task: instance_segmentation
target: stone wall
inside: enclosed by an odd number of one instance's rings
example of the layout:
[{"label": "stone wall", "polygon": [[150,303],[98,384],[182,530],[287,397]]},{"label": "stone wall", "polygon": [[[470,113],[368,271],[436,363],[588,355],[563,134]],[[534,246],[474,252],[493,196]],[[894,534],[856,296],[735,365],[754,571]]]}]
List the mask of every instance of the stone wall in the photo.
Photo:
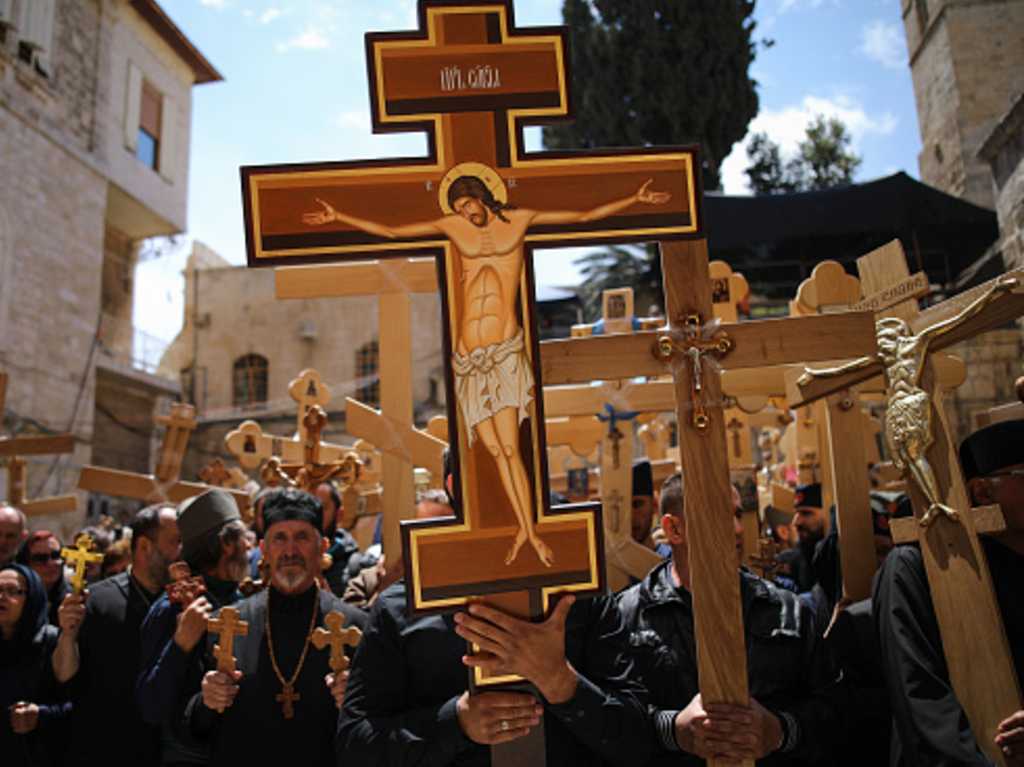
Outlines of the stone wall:
[{"label": "stone wall", "polygon": [[[922,181],[988,208],[995,207],[988,166],[977,154],[981,145],[1024,85],[1024,0],[901,0],[914,86],[922,144],[919,162]],[[922,9],[927,9],[927,22],[923,23]]]},{"label": "stone wall", "polygon": [[959,344],[946,350],[964,359],[967,369],[967,378],[949,399],[951,410],[951,424],[954,428],[958,443],[976,428],[976,415],[994,406],[1017,400],[1013,383],[1024,371],[1022,352],[1024,352],[1024,338],[1018,329],[1013,328],[990,332],[968,342]]}]

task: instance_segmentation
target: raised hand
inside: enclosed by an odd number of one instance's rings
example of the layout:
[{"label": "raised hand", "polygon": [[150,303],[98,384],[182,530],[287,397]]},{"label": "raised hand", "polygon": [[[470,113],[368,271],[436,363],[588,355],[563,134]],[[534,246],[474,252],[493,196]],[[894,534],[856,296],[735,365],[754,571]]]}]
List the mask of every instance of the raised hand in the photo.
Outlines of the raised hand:
[{"label": "raised hand", "polygon": [[668,202],[671,198],[671,194],[666,192],[660,192],[650,191],[649,188],[653,182],[653,178],[646,181],[640,188],[635,196],[638,203],[659,205]]},{"label": "raised hand", "polygon": [[62,633],[72,639],[76,638],[85,617],[85,602],[88,594],[87,590],[79,595],[69,593],[64,599],[58,609],[58,623]]},{"label": "raised hand", "polygon": [[570,595],[561,599],[547,619],[538,623],[516,619],[486,605],[476,604],[470,606],[468,613],[458,613],[455,618],[457,634],[476,645],[480,651],[476,654],[464,656],[463,661],[467,666],[480,668],[489,674],[500,673],[519,675],[534,684],[548,702],[557,704],[567,701],[575,692],[578,678],[565,657],[565,627],[567,616],[574,599]]},{"label": "raised hand", "polygon": [[17,734],[27,734],[35,730],[38,724],[39,707],[34,703],[22,702],[18,702],[10,707],[10,721],[12,731]]},{"label": "raised hand", "polygon": [[322,206],[323,210],[303,214],[303,222],[308,225],[315,226],[324,225],[336,220],[337,212],[329,203],[320,198],[315,198],[316,202]]},{"label": "raised hand", "polygon": [[205,597],[200,596],[188,605],[186,609],[177,616],[177,626],[174,636],[174,640],[181,650],[187,653],[191,652],[206,633],[207,620],[212,612],[212,606]]},{"label": "raised hand", "polygon": [[470,740],[483,745],[492,745],[511,741],[525,736],[535,726],[539,724],[543,709],[532,696],[520,693],[488,692],[470,696],[467,692],[458,699],[456,710],[459,724],[463,732]]},{"label": "raised hand", "polygon": [[329,673],[325,676],[325,683],[329,690],[339,710],[342,706],[349,676],[349,671],[345,670],[337,674]]}]

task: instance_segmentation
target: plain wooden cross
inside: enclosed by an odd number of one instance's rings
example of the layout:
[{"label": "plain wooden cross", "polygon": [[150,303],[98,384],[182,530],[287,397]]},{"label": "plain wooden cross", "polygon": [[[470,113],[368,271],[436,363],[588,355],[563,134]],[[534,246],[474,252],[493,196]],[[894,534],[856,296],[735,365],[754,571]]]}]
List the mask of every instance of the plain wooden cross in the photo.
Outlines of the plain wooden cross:
[{"label": "plain wooden cross", "polygon": [[[176,504],[213,488],[206,484],[179,480],[179,473],[191,430],[195,428],[194,407],[175,402],[169,416],[155,418],[156,423],[167,425],[157,463],[158,474],[148,475],[88,465],[81,469],[77,489],[119,497],[125,497],[152,503],[163,501]],[[239,508],[243,513],[250,507],[250,496],[243,491],[221,488],[232,496]]]},{"label": "plain wooden cross", "polygon": [[[411,612],[453,610],[479,596],[515,614],[540,618],[557,592],[595,593],[601,590],[601,529],[591,509],[551,513],[547,496],[542,404],[528,397],[539,382],[531,258],[535,248],[692,236],[700,231],[695,176],[698,165],[693,149],[641,149],[573,154],[524,152],[523,127],[530,122],[546,122],[569,114],[567,35],[565,28],[517,29],[509,0],[491,0],[472,5],[456,2],[420,2],[418,31],[367,36],[373,126],[380,131],[418,130],[427,132],[427,158],[242,169],[250,266],[425,255],[439,257],[446,357],[450,364],[448,399],[453,452],[457,460],[455,491],[458,521],[417,521],[402,526]],[[482,388],[492,362],[515,370],[517,408],[494,405]],[[493,311],[505,330],[491,342],[494,325],[482,322]],[[477,687],[509,681],[474,675]]]},{"label": "plain wooden cross", "polygon": [[315,628],[312,638],[312,642],[315,648],[319,650],[330,648],[329,665],[333,673],[337,674],[349,668],[349,661],[345,654],[345,647],[356,647],[362,639],[362,632],[356,627],[343,628],[345,618],[341,612],[331,611],[324,618],[324,622],[327,628]]},{"label": "plain wooden cross", "polygon": [[199,479],[209,485],[217,487],[224,487],[233,479],[232,475],[229,471],[221,458],[215,458],[206,466],[198,472]]},{"label": "plain wooden cross", "polygon": [[874,351],[873,322],[869,313],[719,324],[711,334],[705,334],[704,322],[712,313],[706,241],[661,244],[668,328],[656,332],[545,342],[543,356],[545,382],[554,384],[645,375],[656,376],[670,370],[674,373],[690,568],[701,693],[704,701],[745,704],[749,701],[745,645],[735,550],[733,517],[719,369],[725,367],[747,368],[834,357],[837,352]]},{"label": "plain wooden cross", "polygon": [[[930,359],[935,352],[1024,315],[1024,270],[1018,270],[920,312],[912,300],[888,309],[887,313],[905,323],[902,328],[890,321],[879,322],[879,334],[896,332],[906,345],[916,338],[919,370],[906,369],[907,379],[926,395],[927,412],[911,418],[910,426],[922,428],[922,459],[906,464],[918,474],[906,474],[926,570],[950,677],[980,747],[996,764],[1004,761],[993,740],[999,722],[1021,707],[1022,700],[984,552],[977,537],[973,514],[943,405],[943,394]],[[849,388],[886,370],[879,356],[835,368],[836,374],[793,374],[788,381],[792,401],[808,401]],[[873,294],[888,286],[905,282],[910,274],[904,258],[894,257],[892,249],[863,257],[857,264],[864,290]],[[889,406],[899,394],[891,389]],[[890,451],[897,448],[890,440]]]},{"label": "plain wooden cross", "polygon": [[92,537],[83,532],[77,537],[73,548],[65,547],[61,548],[61,554],[65,562],[72,565],[74,570],[70,580],[74,594],[81,594],[85,586],[86,567],[91,564],[103,562],[103,554],[96,552],[91,552],[94,544]]},{"label": "plain wooden cross", "polygon": [[236,608],[228,606],[221,609],[217,617],[207,619],[207,632],[218,635],[219,641],[214,645],[213,654],[217,663],[217,671],[228,674],[233,674],[237,669],[233,646],[235,636],[248,636],[248,622],[239,620],[239,614]]},{"label": "plain wooden cross", "polygon": [[[407,437],[422,443],[413,436],[413,402],[411,293],[437,293],[437,262],[432,258],[386,260],[354,264],[335,264],[313,267],[283,267],[275,270],[276,296],[282,299],[376,295],[378,300],[379,368],[378,374],[380,414],[399,431],[398,441],[409,448]],[[413,518],[415,507],[414,469],[415,462],[397,450],[385,450],[378,445],[382,452],[382,502],[384,517],[382,540],[384,553],[397,551],[401,541],[399,520]],[[353,429],[350,414],[346,420],[346,432],[375,443],[372,438]],[[429,466],[432,472],[441,465],[439,460]],[[443,481],[439,470],[435,475],[439,483]],[[373,432],[380,438],[381,432],[375,427]],[[358,424],[365,425],[369,419],[363,418]]]}]

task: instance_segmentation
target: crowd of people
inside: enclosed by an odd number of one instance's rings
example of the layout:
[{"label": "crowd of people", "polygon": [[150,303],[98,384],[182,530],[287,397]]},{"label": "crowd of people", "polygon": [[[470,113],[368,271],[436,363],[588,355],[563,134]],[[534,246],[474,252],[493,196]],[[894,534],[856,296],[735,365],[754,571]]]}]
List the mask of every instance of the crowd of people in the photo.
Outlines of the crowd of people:
[{"label": "crowd of people", "polygon": [[[919,547],[893,545],[888,523],[911,511],[905,496],[873,492],[871,505],[879,567],[872,599],[852,604],[843,598],[837,527],[817,485],[797,487],[794,514],[769,509],[764,521],[780,552],[760,575],[744,567],[740,498],[735,492],[737,562],[751,699],[745,705],[703,701],[699,689],[686,516],[703,512],[684,504],[685,477],[677,473],[655,491],[648,462],[634,467],[633,538],[663,555],[663,562],[618,594],[557,598],[546,620],[528,622],[481,603],[446,615],[409,615],[401,556],[382,557],[378,542],[363,551],[343,527],[342,496],[329,482],[308,493],[292,488],[267,488],[256,495],[251,523],[244,521],[232,496],[215,488],[177,505],[148,505],[122,527],[105,522],[86,529],[104,557],[87,570],[88,587],[79,594],[70,587],[60,539],[48,530],[31,531],[21,510],[0,505],[0,705],[0,750],[5,765],[117,764],[134,765],[261,764],[291,758],[314,764],[401,765],[485,765],[491,749],[541,731],[548,765],[679,765],[750,760],[767,765],[989,765],[982,736],[971,731],[949,679]],[[962,443],[960,457],[974,505],[1000,505],[1007,529],[985,538],[984,547],[1019,681],[1024,663],[1024,421],[982,428]],[[363,633],[346,670],[338,670],[312,639],[332,613]],[[1008,711],[993,740],[1008,765],[1024,765],[1024,711]],[[529,686],[497,691],[470,691],[471,670],[522,676]],[[452,515],[452,504],[444,490],[428,490],[417,497],[417,518]]]}]

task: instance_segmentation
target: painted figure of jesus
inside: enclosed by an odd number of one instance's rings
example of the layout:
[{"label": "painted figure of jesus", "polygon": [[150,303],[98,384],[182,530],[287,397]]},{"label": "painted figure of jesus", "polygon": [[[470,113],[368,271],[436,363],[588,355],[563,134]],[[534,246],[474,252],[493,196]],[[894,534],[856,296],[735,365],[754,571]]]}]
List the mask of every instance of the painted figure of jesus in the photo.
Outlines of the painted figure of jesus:
[{"label": "painted figure of jesus", "polygon": [[529,226],[572,224],[606,219],[636,204],[661,205],[671,199],[669,193],[650,191],[650,179],[633,194],[586,211],[537,211],[510,206],[507,189],[496,172],[483,164],[469,162],[453,167],[441,182],[439,200],[444,215],[434,220],[397,226],[382,225],[341,212],[322,199],[316,198],[321,210],[304,214],[303,221],[312,226],[338,222],[384,238],[408,238],[443,234],[455,246],[455,260],[459,266],[462,315],[455,324],[453,362],[458,405],[472,444],[479,438],[495,461],[504,491],[514,511],[519,529],[504,561],[511,564],[528,541],[542,563],[551,567],[554,553],[536,532],[528,477],[519,446],[519,426],[529,415],[529,407],[535,394],[531,363],[516,309],[524,266],[524,240]]}]

